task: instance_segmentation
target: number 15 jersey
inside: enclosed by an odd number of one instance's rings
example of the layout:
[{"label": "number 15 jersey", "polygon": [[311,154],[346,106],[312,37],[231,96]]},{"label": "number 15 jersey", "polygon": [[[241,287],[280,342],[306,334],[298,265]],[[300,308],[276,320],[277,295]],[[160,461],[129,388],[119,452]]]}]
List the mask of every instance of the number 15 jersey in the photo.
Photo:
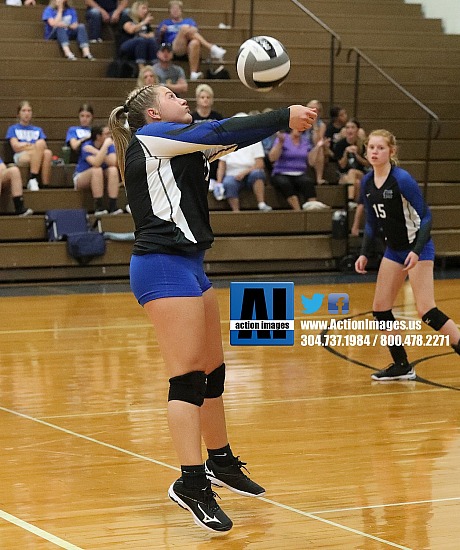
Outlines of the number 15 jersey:
[{"label": "number 15 jersey", "polygon": [[423,247],[430,240],[431,218],[431,213],[423,198],[417,183],[409,173],[400,167],[393,166],[384,184],[378,189],[375,184],[373,170],[365,175],[361,183],[361,201],[364,205],[366,212],[365,239],[369,240],[375,237],[377,229],[381,226],[387,246],[395,250],[412,250],[419,254]]}]

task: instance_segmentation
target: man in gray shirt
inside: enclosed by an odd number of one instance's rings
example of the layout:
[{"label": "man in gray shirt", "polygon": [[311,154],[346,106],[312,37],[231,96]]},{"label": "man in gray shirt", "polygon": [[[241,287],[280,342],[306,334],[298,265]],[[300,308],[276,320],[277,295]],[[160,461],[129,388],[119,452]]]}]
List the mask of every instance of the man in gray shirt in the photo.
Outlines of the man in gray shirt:
[{"label": "man in gray shirt", "polygon": [[166,43],[162,43],[157,53],[158,62],[155,63],[153,67],[154,72],[157,76],[160,83],[166,86],[177,95],[187,94],[188,84],[186,79],[184,70],[179,66],[172,63],[173,55],[171,44]]}]

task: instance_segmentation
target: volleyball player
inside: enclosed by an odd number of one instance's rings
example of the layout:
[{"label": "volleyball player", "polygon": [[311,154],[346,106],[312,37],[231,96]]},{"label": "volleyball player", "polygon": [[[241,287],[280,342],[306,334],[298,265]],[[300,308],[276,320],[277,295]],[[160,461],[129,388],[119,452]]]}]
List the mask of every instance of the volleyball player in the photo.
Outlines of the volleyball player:
[{"label": "volleyball player", "polygon": [[[435,306],[433,271],[435,253],[434,246],[430,236],[431,224],[431,213],[422,196],[418,184],[408,172],[397,166],[396,145],[395,136],[386,130],[374,130],[369,136],[367,146],[367,158],[372,167],[372,171],[365,175],[361,184],[361,200],[365,206],[366,222],[361,252],[355,264],[355,268],[358,273],[365,273],[370,244],[379,226],[383,231],[387,246],[379,268],[373,306],[373,314],[376,321],[395,321],[392,310],[397,295],[408,275],[415,298],[418,313],[424,322],[442,334],[447,335],[454,351],[460,354],[460,332],[454,322]],[[404,346],[400,345],[388,346],[393,362],[388,367],[373,374],[370,378],[381,381],[394,380],[411,380],[416,378],[415,370],[409,362]]]},{"label": "volleyball player", "polygon": [[[315,111],[299,105],[259,115],[193,124],[187,101],[178,97],[165,86],[145,86],[130,93],[125,103],[112,111],[109,122],[116,148],[120,171],[124,181],[136,228],[136,236],[130,268],[131,288],[156,329],[157,338],[169,377],[168,418],[170,431],[181,465],[182,476],[170,486],[168,493],[171,499],[190,512],[198,525],[215,533],[224,533],[231,529],[232,522],[219,506],[211,489],[211,482],[247,496],[262,496],[266,490],[246,476],[242,470],[244,463],[234,456],[228,442],[222,394],[224,390],[225,368],[217,297],[203,269],[204,252],[213,242],[207,199],[209,172],[209,162],[236,149],[256,142],[288,126],[301,130],[308,129],[317,116]],[[201,436],[206,444],[209,456],[204,465],[201,453]]]}]

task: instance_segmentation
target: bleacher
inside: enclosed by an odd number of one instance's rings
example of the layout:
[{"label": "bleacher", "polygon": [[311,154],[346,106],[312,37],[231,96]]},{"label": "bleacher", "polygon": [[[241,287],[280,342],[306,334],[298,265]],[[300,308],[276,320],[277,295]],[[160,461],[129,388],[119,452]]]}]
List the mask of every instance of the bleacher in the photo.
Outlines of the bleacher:
[{"label": "bleacher", "polygon": [[[443,34],[440,21],[424,19],[419,5],[392,0],[377,4],[368,0],[310,0],[307,6],[343,38],[343,49],[336,61],[335,103],[342,104],[353,115],[354,66],[346,61],[346,49],[357,46],[441,118],[441,135],[432,144],[427,199],[433,210],[433,235],[439,258],[460,255],[460,37]],[[111,79],[105,77],[106,68],[114,53],[113,36],[106,29],[103,44],[93,44],[91,50],[98,60],[70,62],[63,58],[56,42],[44,42],[41,15],[44,4],[35,7],[19,8],[0,5],[0,138],[4,137],[7,127],[16,121],[15,114],[19,100],[27,99],[32,103],[35,124],[44,127],[50,148],[59,156],[68,125],[76,123],[79,104],[89,101],[95,109],[95,123],[104,123],[113,107],[123,102],[126,95],[135,85],[135,80]],[[327,185],[318,187],[318,199],[331,206],[331,210],[320,212],[292,212],[271,186],[267,187],[267,203],[275,207],[272,213],[258,213],[252,194],[242,196],[242,213],[230,213],[226,201],[216,202],[210,194],[211,221],[216,235],[215,246],[205,254],[206,267],[209,274],[278,273],[335,270],[346,249],[346,242],[332,237],[332,211],[344,207],[345,199],[342,187]],[[249,91],[237,80],[234,61],[239,44],[247,38],[249,0],[238,0],[234,29],[218,29],[219,23],[231,24],[231,0],[222,0],[210,10],[208,0],[186,0],[184,15],[193,15],[206,37],[228,49],[225,64],[232,79],[211,81],[216,97],[214,108],[228,117],[239,111],[284,106],[318,98],[328,113],[329,36],[289,1],[255,0],[254,34],[274,35],[283,42],[290,54],[292,67],[288,80],[278,89],[266,94]],[[0,196],[0,281],[48,280],[126,277],[132,243],[109,241],[106,255],[80,267],[66,252],[65,243],[46,242],[44,212],[52,208],[93,208],[90,192],[74,191],[72,185],[73,165],[53,166],[51,185],[48,189],[24,193],[26,204],[36,212],[31,218],[20,219],[8,214],[12,207],[10,197]],[[401,165],[422,182],[424,175],[424,160],[427,123],[425,114],[368,68],[363,67],[358,118],[367,131],[380,127],[389,128],[399,139]],[[103,217],[102,223],[104,231],[128,232],[133,230],[130,214]],[[155,22],[159,22],[167,13],[166,0],[163,8],[154,5]],[[196,83],[190,83],[187,99],[193,109]],[[85,21],[82,0],[75,3],[81,21]],[[125,205],[124,190],[120,188],[119,205]],[[7,152],[3,146],[0,155],[8,161]]]}]

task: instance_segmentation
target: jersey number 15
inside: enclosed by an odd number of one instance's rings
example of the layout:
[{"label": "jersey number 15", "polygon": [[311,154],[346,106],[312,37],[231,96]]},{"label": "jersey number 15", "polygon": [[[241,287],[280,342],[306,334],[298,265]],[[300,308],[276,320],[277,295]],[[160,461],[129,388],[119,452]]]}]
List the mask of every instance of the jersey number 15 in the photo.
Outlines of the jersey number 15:
[{"label": "jersey number 15", "polygon": [[374,204],[372,205],[376,215],[379,218],[386,218],[386,213],[384,208],[384,204],[378,203],[380,204]]}]

